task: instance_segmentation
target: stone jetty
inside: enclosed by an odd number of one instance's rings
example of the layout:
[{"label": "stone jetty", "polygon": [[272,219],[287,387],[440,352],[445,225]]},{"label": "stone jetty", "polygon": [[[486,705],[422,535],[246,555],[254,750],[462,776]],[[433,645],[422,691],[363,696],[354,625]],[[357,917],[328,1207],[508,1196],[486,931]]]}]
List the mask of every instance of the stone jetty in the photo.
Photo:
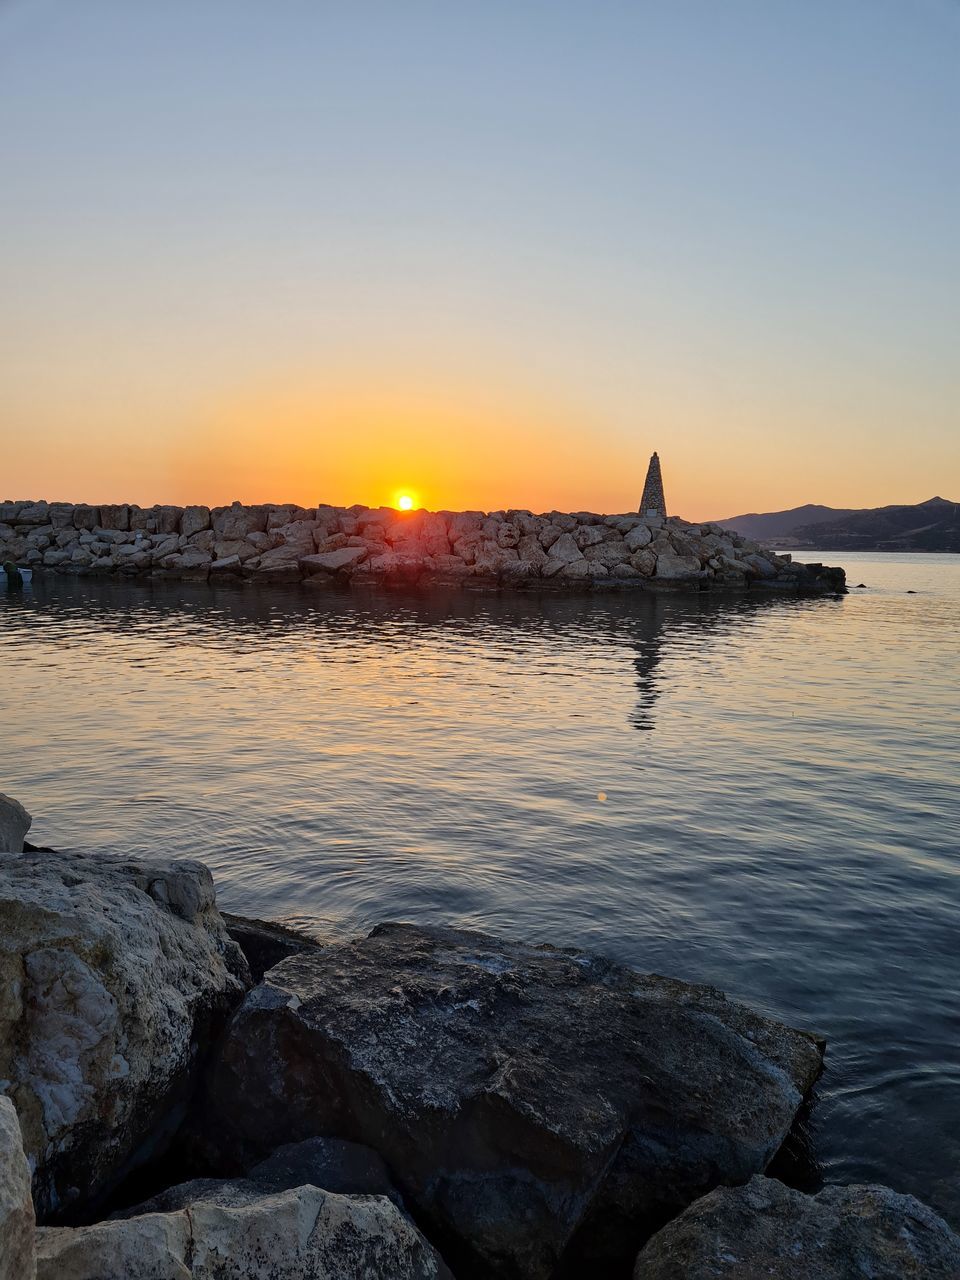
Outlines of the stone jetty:
[{"label": "stone jetty", "polygon": [[0,1280],[324,1280],[575,1280],[596,1276],[640,1280],[842,1280],[855,1275],[897,1280],[954,1280],[960,1275],[960,1238],[929,1207],[882,1186],[828,1186],[807,1195],[774,1178],[778,1153],[821,1069],[825,1043],[706,987],[633,970],[589,952],[522,943],[444,926],[380,925],[364,938],[324,944],[268,923],[221,916],[208,870],[199,862],[40,851],[22,840],[29,814],[8,796],[0,799],[13,838],[0,854]]},{"label": "stone jetty", "polygon": [[837,593],[846,590],[843,570],[819,565],[800,565],[718,525],[690,523],[655,510],[663,495],[657,471],[656,489],[643,513],[604,515],[586,512],[474,511],[399,511],[392,508],[234,504],[229,507],[97,505],[39,501],[0,502],[0,560],[39,572],[255,583],[304,583],[311,587],[396,585],[453,588],[512,588],[542,590],[767,590],[789,592]]}]

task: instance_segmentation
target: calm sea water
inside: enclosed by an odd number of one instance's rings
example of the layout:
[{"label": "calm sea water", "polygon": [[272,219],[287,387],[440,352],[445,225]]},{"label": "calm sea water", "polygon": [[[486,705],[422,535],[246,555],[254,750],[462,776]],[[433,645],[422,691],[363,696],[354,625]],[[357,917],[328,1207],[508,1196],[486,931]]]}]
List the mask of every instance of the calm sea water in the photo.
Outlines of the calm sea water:
[{"label": "calm sea water", "polygon": [[643,968],[709,982],[829,1039],[828,1064],[813,1114],[813,1139],[829,1180],[880,1180],[925,1198],[960,1227],[960,804],[957,769],[960,740],[960,556],[819,555],[867,586],[840,600],[601,597],[571,600],[473,595],[433,599],[39,579],[20,597],[0,597],[2,781],[35,814],[33,840],[57,846],[204,859],[214,870],[224,908],[306,924],[322,935],[353,933],[385,918],[457,922],[527,939],[585,945]]}]

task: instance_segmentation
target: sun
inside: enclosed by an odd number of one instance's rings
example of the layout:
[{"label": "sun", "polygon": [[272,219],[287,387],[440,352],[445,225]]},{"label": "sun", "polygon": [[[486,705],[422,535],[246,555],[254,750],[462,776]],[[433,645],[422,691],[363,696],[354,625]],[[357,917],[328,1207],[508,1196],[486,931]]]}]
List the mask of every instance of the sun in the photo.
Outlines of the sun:
[{"label": "sun", "polygon": [[398,509],[402,511],[409,511],[413,509],[414,501],[412,496],[408,494],[402,494],[398,496],[397,503]]}]

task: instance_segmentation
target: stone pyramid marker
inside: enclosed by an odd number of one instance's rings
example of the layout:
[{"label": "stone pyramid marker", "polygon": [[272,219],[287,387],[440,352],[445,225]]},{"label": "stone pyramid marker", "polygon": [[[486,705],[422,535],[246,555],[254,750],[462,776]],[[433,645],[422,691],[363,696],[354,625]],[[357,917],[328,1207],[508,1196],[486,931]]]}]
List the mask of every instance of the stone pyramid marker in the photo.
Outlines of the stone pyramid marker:
[{"label": "stone pyramid marker", "polygon": [[666,519],[666,511],[660,463],[657,452],[654,452],[650,460],[638,514],[645,516],[658,516]]}]

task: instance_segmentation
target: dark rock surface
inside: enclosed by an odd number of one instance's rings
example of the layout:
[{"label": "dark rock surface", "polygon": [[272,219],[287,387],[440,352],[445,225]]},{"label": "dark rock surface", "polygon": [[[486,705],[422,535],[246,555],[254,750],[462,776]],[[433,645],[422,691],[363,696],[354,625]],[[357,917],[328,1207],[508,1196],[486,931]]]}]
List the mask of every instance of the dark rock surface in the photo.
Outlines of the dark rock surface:
[{"label": "dark rock surface", "polygon": [[765,1177],[754,1177],[746,1187],[719,1188],[690,1207],[651,1239],[637,1259],[633,1280],[956,1280],[960,1275],[960,1238],[930,1209],[914,1198],[877,1185],[830,1186],[810,1197]]},{"label": "dark rock surface", "polygon": [[323,945],[304,933],[281,924],[222,912],[229,937],[239,946],[247,961],[254,980],[259,982],[267,971],[282,960],[305,951],[318,950]]},{"label": "dark rock surface", "polygon": [[116,1218],[129,1218],[149,1213],[170,1212],[183,1209],[193,1202],[232,1192],[262,1194],[291,1190],[307,1184],[336,1194],[384,1195],[403,1209],[403,1202],[381,1157],[369,1147],[339,1139],[319,1137],[281,1146],[270,1157],[251,1168],[245,1177],[228,1179],[198,1178],[170,1187],[140,1204],[112,1215]]},{"label": "dark rock surface", "polygon": [[[822,1042],[770,1020],[708,988],[636,972],[583,952],[517,944],[453,929],[382,925],[367,938],[293,956],[274,968],[234,1014],[210,1077],[207,1106],[210,1132],[226,1160],[254,1158],[283,1143],[328,1133],[378,1149],[420,1222],[460,1277],[549,1277],[563,1258],[570,1274],[604,1274],[604,1233],[617,1262],[678,1211],[723,1181],[743,1181],[766,1167],[788,1132],[804,1095],[821,1070]],[[576,1257],[593,1260],[578,1271]]]}]

